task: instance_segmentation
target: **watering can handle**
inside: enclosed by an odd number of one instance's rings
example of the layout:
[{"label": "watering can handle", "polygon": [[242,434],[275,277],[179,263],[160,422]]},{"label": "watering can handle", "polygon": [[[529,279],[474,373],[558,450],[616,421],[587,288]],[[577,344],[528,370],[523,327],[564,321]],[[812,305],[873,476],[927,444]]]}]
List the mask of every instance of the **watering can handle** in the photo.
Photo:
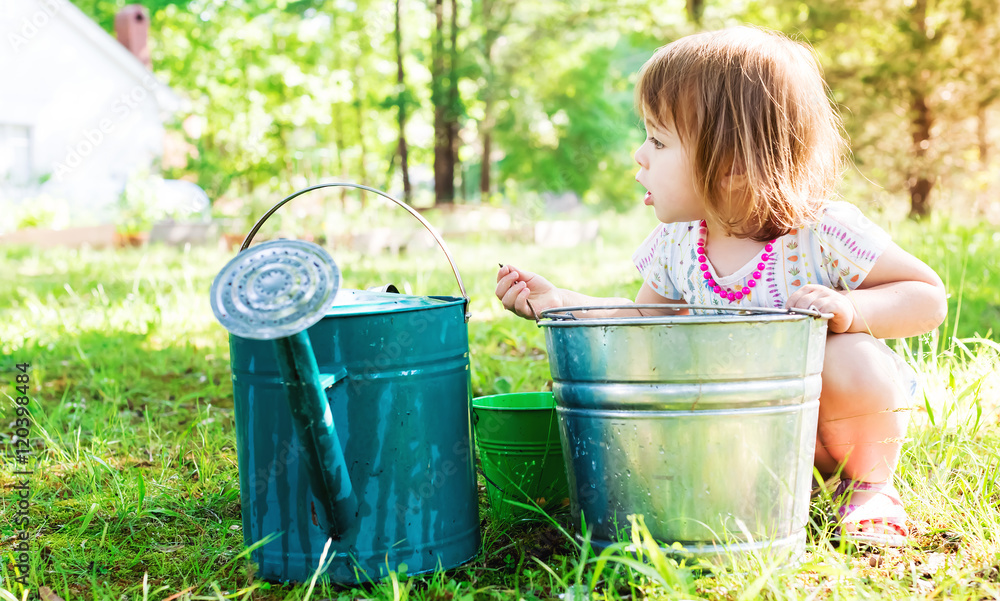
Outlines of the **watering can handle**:
[{"label": "watering can handle", "polygon": [[267,219],[283,205],[297,197],[317,189],[333,187],[350,187],[374,193],[395,203],[407,211],[423,225],[435,240],[447,257],[460,289],[462,296],[465,300],[465,322],[469,321],[471,314],[469,310],[469,297],[465,290],[464,285],[456,264],[443,239],[429,223],[415,210],[407,204],[379,190],[363,185],[346,182],[332,182],[312,186],[298,191],[281,200],[259,219],[245,238],[240,248],[240,252],[247,249],[258,231]]}]

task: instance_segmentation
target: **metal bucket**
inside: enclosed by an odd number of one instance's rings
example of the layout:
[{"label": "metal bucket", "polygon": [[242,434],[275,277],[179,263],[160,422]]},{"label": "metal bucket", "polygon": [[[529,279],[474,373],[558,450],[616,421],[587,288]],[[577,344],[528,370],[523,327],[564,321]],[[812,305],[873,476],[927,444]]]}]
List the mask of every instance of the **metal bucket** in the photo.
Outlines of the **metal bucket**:
[{"label": "metal bucket", "polygon": [[[274,342],[230,335],[230,342],[244,539],[259,567],[257,576],[270,580],[307,581],[320,566],[326,544],[324,576],[342,584],[375,580],[404,565],[410,574],[457,566],[478,555],[480,540],[477,490],[472,448],[471,391],[467,321],[467,297],[450,255],[437,234],[418,216],[442,247],[453,266],[463,297],[411,296],[370,291],[340,290],[331,309],[305,332],[314,355],[323,412],[330,408],[322,426],[335,428],[335,436],[326,435],[326,440],[338,441],[349,482],[343,484],[337,465],[314,459],[295,428],[297,416],[290,409],[293,383],[283,378]],[[350,487],[352,503],[349,513],[320,489],[309,465],[318,463],[331,473],[327,480]],[[242,245],[245,250],[259,227],[278,207],[312,187],[283,200],[260,220]],[[347,514],[344,520],[330,529],[325,516]],[[412,210],[379,191],[351,184],[340,184],[372,191]]]},{"label": "metal bucket", "polygon": [[582,511],[596,547],[628,538],[629,515],[640,513],[654,538],[669,552],[719,562],[754,551],[800,556],[804,551],[827,322],[817,313],[760,309],[721,314],[646,318],[576,319],[573,313],[585,308],[563,308],[542,313],[570,487],[571,509],[578,520]]}]

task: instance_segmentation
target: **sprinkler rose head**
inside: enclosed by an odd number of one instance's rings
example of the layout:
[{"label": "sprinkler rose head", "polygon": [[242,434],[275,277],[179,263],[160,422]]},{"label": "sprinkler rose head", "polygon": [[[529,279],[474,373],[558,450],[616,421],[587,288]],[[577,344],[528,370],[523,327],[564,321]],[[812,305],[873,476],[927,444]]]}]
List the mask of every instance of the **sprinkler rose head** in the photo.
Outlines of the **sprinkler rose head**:
[{"label": "sprinkler rose head", "polygon": [[231,333],[244,338],[266,340],[288,337],[304,330],[321,320],[332,305],[340,286],[341,277],[339,269],[328,253],[319,245],[299,240],[275,240],[256,245],[240,253],[224,266],[213,282],[211,293],[212,309],[219,322]]}]

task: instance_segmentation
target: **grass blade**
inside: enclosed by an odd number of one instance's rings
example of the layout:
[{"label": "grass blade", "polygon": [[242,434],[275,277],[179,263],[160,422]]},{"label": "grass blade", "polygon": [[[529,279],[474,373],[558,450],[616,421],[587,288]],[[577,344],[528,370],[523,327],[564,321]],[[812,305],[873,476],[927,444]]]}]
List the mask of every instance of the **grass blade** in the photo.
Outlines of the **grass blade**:
[{"label": "grass blade", "polygon": [[85,515],[82,523],[77,532],[77,537],[82,537],[83,533],[87,530],[99,506],[99,503],[92,503],[92,504],[86,515]]}]

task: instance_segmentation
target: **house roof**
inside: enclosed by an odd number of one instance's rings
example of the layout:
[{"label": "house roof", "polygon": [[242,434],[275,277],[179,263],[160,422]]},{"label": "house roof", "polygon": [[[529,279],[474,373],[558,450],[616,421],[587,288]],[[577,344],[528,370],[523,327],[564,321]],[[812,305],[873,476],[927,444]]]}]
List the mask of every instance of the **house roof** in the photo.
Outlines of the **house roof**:
[{"label": "house roof", "polygon": [[[43,18],[40,13],[47,13],[48,18],[60,19],[78,32],[96,48],[106,55],[110,61],[140,82],[152,76],[159,85],[153,86],[154,96],[161,109],[172,113],[181,107],[181,99],[155,76],[145,65],[114,37],[102,28],[78,8],[67,0],[35,0],[15,3],[25,7],[34,8],[26,13],[27,20]],[[21,18],[16,18],[17,23],[23,22]]]}]

